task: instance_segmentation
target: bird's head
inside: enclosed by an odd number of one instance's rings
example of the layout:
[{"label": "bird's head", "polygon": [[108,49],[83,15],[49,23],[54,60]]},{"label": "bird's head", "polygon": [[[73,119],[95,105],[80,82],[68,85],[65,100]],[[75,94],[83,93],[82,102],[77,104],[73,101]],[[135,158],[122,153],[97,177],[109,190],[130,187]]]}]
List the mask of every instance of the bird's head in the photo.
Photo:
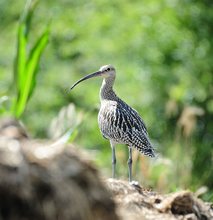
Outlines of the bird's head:
[{"label": "bird's head", "polygon": [[110,64],[106,65],[105,65],[101,67],[100,66],[99,72],[100,70],[100,75],[105,78],[111,77],[115,77],[116,73],[115,68]]},{"label": "bird's head", "polygon": [[88,75],[87,75],[76,82],[70,89],[71,90],[78,84],[83,81],[89,79],[89,78],[98,77],[100,76],[104,78],[108,78],[110,77],[114,78],[116,74],[115,68],[110,64],[106,65],[105,65],[101,67],[100,68],[97,72],[92,73]]}]

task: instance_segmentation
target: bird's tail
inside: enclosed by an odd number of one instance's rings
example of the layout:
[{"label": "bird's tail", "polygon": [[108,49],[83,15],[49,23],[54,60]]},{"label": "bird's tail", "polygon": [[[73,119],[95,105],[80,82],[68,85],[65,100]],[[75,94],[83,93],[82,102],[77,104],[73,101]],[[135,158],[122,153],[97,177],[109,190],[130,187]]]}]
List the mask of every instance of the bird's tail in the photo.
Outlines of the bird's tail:
[{"label": "bird's tail", "polygon": [[155,157],[156,155],[155,150],[152,148],[146,148],[148,149],[144,149],[142,153],[147,156],[151,157]]},{"label": "bird's tail", "polygon": [[147,135],[145,134],[144,134],[139,133],[134,136],[134,144],[133,146],[139,151],[143,154],[150,157],[155,157],[156,155],[155,151]]}]

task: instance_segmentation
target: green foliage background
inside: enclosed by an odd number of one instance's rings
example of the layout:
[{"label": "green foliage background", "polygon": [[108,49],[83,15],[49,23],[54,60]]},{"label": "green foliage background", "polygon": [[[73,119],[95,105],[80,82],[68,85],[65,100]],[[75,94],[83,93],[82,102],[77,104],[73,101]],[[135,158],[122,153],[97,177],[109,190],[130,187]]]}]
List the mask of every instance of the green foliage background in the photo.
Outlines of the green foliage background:
[{"label": "green foliage background", "polygon": [[[119,96],[136,109],[142,116],[147,125],[151,139],[160,155],[154,162],[139,156],[135,165],[135,178],[147,185],[151,185],[163,191],[175,190],[179,187],[195,189],[203,185],[207,186],[209,190],[206,199],[211,200],[213,188],[213,152],[212,148],[213,140],[213,13],[211,0],[138,0],[132,1],[128,0],[114,1],[99,0],[89,1],[81,0],[77,1],[73,0],[47,0],[40,1],[32,20],[30,37],[33,43],[41,32],[40,31],[44,24],[51,22],[50,38],[49,43],[42,56],[35,92],[32,97],[22,118],[26,126],[34,137],[47,137],[49,127],[53,118],[56,117],[61,108],[72,102],[76,105],[78,111],[83,111],[83,119],[74,142],[78,145],[88,149],[92,158],[106,175],[110,176],[110,151],[109,144],[100,134],[97,123],[97,116],[99,104],[99,88],[101,84],[101,79],[93,79],[80,85],[68,95],[65,92],[65,88],[69,87],[79,78],[98,69],[101,65],[112,63],[117,69],[117,76],[115,88]],[[0,0],[0,97],[4,96],[14,89],[12,82],[18,22],[19,17],[23,10],[26,1]],[[127,152],[123,146],[118,146],[118,175],[126,178],[126,157]],[[185,121],[184,127],[178,126],[178,122],[185,108],[195,106],[204,114],[194,111]],[[184,130],[191,122],[192,128],[189,135],[184,134]]]}]

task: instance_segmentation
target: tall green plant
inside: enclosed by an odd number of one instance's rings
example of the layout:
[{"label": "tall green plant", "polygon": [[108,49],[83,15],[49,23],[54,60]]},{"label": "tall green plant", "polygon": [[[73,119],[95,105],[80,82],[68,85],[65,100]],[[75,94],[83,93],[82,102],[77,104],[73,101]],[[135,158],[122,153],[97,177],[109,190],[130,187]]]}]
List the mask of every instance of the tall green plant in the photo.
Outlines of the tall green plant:
[{"label": "tall green plant", "polygon": [[25,7],[23,14],[20,18],[17,36],[17,46],[15,62],[14,69],[14,82],[16,86],[17,92],[16,98],[13,105],[12,109],[12,113],[16,118],[20,118],[24,111],[27,103],[33,92],[35,87],[36,77],[38,71],[39,61],[43,51],[48,43],[49,34],[49,30],[48,25],[38,38],[28,53],[27,51],[29,40],[29,36],[31,20],[37,4],[39,2],[37,1],[28,0]]}]

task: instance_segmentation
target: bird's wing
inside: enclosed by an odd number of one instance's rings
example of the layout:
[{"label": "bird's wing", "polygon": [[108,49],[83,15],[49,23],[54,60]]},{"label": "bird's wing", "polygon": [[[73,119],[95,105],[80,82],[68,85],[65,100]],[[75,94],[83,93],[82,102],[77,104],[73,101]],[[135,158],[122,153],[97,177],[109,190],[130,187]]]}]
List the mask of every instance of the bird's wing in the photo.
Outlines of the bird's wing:
[{"label": "bird's wing", "polygon": [[131,136],[132,134],[131,139],[131,144],[133,144],[129,146],[131,146],[137,149],[137,150],[145,155],[152,157],[156,157],[155,156],[154,148],[153,148],[147,135],[142,133],[138,131],[134,131],[133,129]]},{"label": "bird's wing", "polygon": [[120,139],[126,144],[137,149],[140,152],[151,157],[155,156],[154,150],[149,140],[148,134],[145,125],[140,117],[135,110],[134,110],[128,106],[117,106],[116,111],[115,123],[115,127],[119,128]]},{"label": "bird's wing", "polygon": [[145,124],[137,112],[137,111],[132,108],[125,103],[126,102],[120,101],[117,108],[117,114],[121,114],[123,119],[124,124],[126,125],[128,130],[130,130],[134,128],[135,130],[143,132],[147,135],[148,135],[147,129]]}]

